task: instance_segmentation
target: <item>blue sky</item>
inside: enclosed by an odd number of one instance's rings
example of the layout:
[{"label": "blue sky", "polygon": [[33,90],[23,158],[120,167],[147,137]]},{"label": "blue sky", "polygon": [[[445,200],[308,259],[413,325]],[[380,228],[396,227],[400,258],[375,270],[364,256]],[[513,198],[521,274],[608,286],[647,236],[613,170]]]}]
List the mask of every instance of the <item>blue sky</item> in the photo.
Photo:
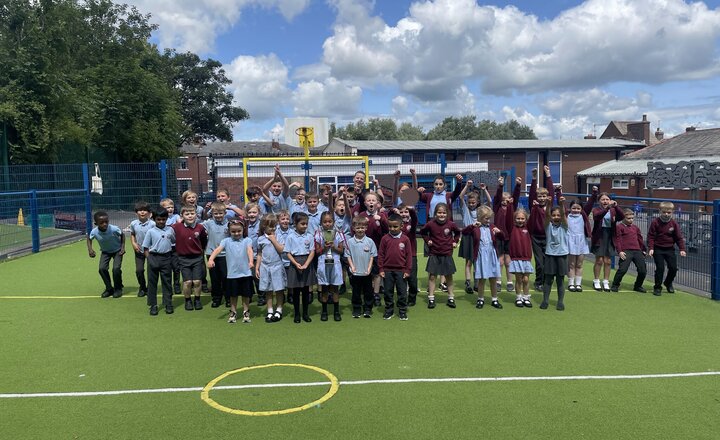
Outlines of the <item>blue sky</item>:
[{"label": "blue sky", "polygon": [[687,126],[720,127],[720,17],[719,0],[691,3],[680,0],[497,1],[455,0],[412,1],[398,0],[138,0],[132,1],[160,26],[154,37],[161,46],[187,50],[221,61],[233,83],[230,88],[237,102],[251,113],[251,119],[236,125],[234,133],[237,140],[267,140],[282,127],[284,117],[305,116],[326,117],[340,126],[361,118],[388,117],[422,126],[427,130],[447,116],[475,115],[501,121],[513,118],[532,127],[540,138],[578,138],[596,129],[600,133],[610,120],[637,120],[647,113],[654,129],[659,125],[668,134],[678,134]]}]

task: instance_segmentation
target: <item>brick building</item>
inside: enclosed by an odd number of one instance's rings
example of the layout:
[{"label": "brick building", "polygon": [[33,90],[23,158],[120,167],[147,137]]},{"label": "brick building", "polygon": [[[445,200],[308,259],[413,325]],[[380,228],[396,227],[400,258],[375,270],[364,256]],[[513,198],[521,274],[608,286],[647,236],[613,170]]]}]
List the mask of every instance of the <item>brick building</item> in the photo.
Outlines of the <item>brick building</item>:
[{"label": "brick building", "polygon": [[[608,161],[582,170],[577,175],[582,193],[595,184],[602,190],[621,196],[644,197],[709,201],[720,198],[720,185],[709,189],[697,189],[647,188],[646,182],[648,175],[648,163],[661,162],[671,167],[679,163],[700,160],[709,162],[709,164],[720,163],[720,128],[700,130],[690,127],[684,133],[625,155],[615,160]],[[711,166],[705,173],[720,175],[720,171]]]}]

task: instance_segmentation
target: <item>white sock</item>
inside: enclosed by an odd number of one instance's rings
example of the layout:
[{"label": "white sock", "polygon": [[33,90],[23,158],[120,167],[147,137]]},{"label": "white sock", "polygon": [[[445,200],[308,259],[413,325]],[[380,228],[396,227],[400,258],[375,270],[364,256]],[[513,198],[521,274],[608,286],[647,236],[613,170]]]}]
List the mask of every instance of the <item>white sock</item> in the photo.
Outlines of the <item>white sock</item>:
[{"label": "white sock", "polygon": [[516,300],[521,300],[523,299],[523,295],[519,294],[516,295]]},{"label": "white sock", "polygon": [[529,302],[530,298],[530,296],[528,293],[527,295],[523,295],[523,299],[526,300],[528,300]]},{"label": "white sock", "polygon": [[268,307],[267,309],[267,313],[270,314],[274,313],[273,312],[273,308],[272,307]]},{"label": "white sock", "polygon": [[282,313],[282,306],[280,306],[275,309],[275,310],[280,313]]},{"label": "white sock", "polygon": [[609,288],[609,280],[605,279],[601,282],[603,282],[603,286]]},{"label": "white sock", "polygon": [[576,276],[575,279],[575,285],[579,286],[582,285],[582,276]]}]

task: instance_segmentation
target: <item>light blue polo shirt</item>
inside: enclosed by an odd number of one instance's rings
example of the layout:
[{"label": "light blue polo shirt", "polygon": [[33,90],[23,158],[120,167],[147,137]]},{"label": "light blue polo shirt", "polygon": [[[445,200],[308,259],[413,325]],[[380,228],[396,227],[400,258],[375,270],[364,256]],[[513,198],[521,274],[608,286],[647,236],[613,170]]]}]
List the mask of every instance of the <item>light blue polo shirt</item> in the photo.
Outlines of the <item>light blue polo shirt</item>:
[{"label": "light blue polo shirt", "polygon": [[107,253],[115,253],[119,251],[121,247],[121,238],[123,233],[120,228],[114,225],[109,225],[105,232],[100,231],[97,227],[93,228],[89,235],[90,240],[96,239],[98,243],[101,251]]}]

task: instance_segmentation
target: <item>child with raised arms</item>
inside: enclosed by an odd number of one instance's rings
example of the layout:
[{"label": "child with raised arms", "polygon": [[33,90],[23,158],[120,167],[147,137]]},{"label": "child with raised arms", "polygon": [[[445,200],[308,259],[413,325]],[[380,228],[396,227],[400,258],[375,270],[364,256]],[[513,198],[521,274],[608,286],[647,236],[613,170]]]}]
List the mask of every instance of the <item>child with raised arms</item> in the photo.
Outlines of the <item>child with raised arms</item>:
[{"label": "child with raised arms", "polygon": [[[380,211],[380,205],[378,195],[372,192],[368,192],[365,196],[364,201],[366,209],[358,215],[368,219],[368,225],[366,234],[375,244],[378,249],[381,240],[388,230],[387,217],[384,213]],[[373,279],[374,305],[378,308],[381,304],[380,293],[380,286],[381,280],[379,276],[379,272],[376,263],[372,271]]]},{"label": "child with raised arms", "polygon": [[[202,222],[207,232],[208,238],[205,250],[205,254],[208,259],[220,244],[222,240],[229,236],[228,226],[229,222],[226,216],[226,205],[220,202],[213,202],[210,207],[211,214],[211,218]],[[211,308],[218,308],[222,303],[223,297],[225,297],[226,306],[230,307],[230,298],[227,294],[225,283],[227,276],[226,254],[223,249],[214,259],[215,263],[213,267],[208,266],[211,285]]]},{"label": "child with raised arms", "polygon": [[545,165],[543,169],[545,176],[545,188],[538,188],[537,168],[532,170],[532,178],[528,201],[530,208],[530,215],[527,225],[531,236],[533,255],[535,263],[535,281],[534,286],[536,290],[542,290],[544,283],[544,267],[546,242],[545,227],[546,205],[552,205],[552,195],[550,192],[554,187],[549,166]]},{"label": "child with raised arms", "polygon": [[212,269],[215,265],[215,260],[220,253],[224,251],[226,256],[227,276],[225,283],[226,289],[226,295],[230,297],[231,306],[228,323],[234,324],[237,320],[237,308],[238,296],[242,297],[243,310],[242,323],[251,323],[249,306],[254,290],[252,272],[254,268],[254,256],[251,238],[244,237],[244,223],[240,220],[234,219],[229,222],[228,227],[230,236],[222,240],[218,246],[213,252],[208,260],[208,267]]},{"label": "child with raised arms", "polygon": [[162,292],[162,301],[166,314],[174,313],[172,299],[173,247],[175,243],[174,229],[166,225],[168,214],[164,209],[153,214],[154,227],[146,232],[141,247],[148,261],[148,286],[147,303],[150,315],[155,317],[158,313],[157,300],[157,288],[158,278],[161,282]]},{"label": "child with raised arms", "polygon": [[[569,248],[568,265],[569,269],[568,276],[568,290],[572,292],[582,292],[582,284],[583,264],[585,255],[589,253],[588,240],[591,236],[591,229],[589,216],[597,198],[597,187],[593,187],[593,192],[591,196],[583,206],[577,201],[571,204],[569,212],[566,212],[568,223],[568,240]],[[561,196],[559,190],[557,195]]]},{"label": "child with raised arms", "polygon": [[[593,222],[593,226],[591,234],[591,250],[595,257],[595,262],[593,268],[594,279],[593,280],[593,286],[596,291],[601,291],[610,292],[609,278],[611,267],[611,259],[615,254],[615,249],[614,245],[616,225],[618,221],[622,221],[624,217],[622,210],[617,206],[617,202],[611,199],[609,194],[604,192],[599,194],[598,199],[600,206],[592,210]],[[601,271],[603,275],[602,284],[600,279]]]},{"label": "child with raised arms", "polygon": [[461,231],[449,217],[450,211],[446,203],[438,203],[435,207],[433,219],[426,223],[420,232],[428,248],[429,255],[426,267],[428,274],[428,308],[432,309],[436,307],[435,296],[436,280],[438,276],[445,276],[448,288],[448,294],[447,307],[456,308],[453,291],[453,283],[452,276],[456,270],[452,255],[453,249],[457,247],[459,242]]},{"label": "child with raised arms", "polygon": [[282,210],[287,210],[289,207],[289,183],[282,173],[279,164],[276,164],[274,168],[274,177],[271,179],[264,185],[263,190],[264,197],[267,202],[267,212],[277,213]]},{"label": "child with raised arms", "polygon": [[477,222],[469,225],[463,231],[463,236],[472,236],[474,262],[475,270],[474,276],[478,284],[478,298],[476,304],[476,308],[481,309],[484,307],[484,289],[486,279],[489,283],[491,292],[491,306],[498,309],[504,308],[498,299],[497,292],[498,291],[496,281],[501,275],[501,269],[495,248],[497,241],[503,239],[502,231],[490,222],[493,215],[492,209],[487,206],[483,205],[477,209]]},{"label": "child with raised arms", "polygon": [[138,297],[143,297],[147,295],[146,271],[146,258],[142,246],[142,242],[147,231],[154,227],[154,223],[151,219],[152,214],[150,206],[147,202],[141,201],[136,203],[134,208],[137,218],[131,222],[129,227],[131,242],[135,256],[135,264],[136,276],[139,286]]},{"label": "child with raised arms", "polygon": [[[678,245],[680,257],[687,257],[685,240],[679,225],[673,218],[674,206],[673,202],[661,202],[659,205],[660,215],[653,220],[648,230],[648,243],[649,255],[653,258],[655,265],[654,285],[653,292],[654,296],[660,296],[662,292],[662,285],[664,285],[669,293],[675,293],[673,282],[677,273],[677,262],[675,246]],[[668,271],[663,281],[666,263]]]},{"label": "child with raised arms", "polygon": [[[125,252],[125,238],[121,229],[118,226],[109,224],[109,215],[104,211],[97,211],[93,216],[95,227],[91,231],[86,240],[89,258],[95,258],[96,254],[93,248],[92,241],[97,239],[101,252],[99,263],[99,273],[106,289],[100,294],[102,298],[112,297],[117,298],[121,297],[123,293],[122,270],[122,258]],[[112,279],[109,270],[109,266],[111,259],[113,263],[112,274]]]},{"label": "child with raised arms", "polygon": [[[506,290],[510,292],[514,291],[514,286],[509,268],[511,259],[509,255],[509,232],[505,227],[508,218],[512,219],[512,211],[517,209],[519,200],[522,182],[522,178],[516,177],[515,184],[512,194],[503,191],[505,180],[501,175],[498,180],[498,185],[495,197],[493,199],[494,224],[502,231],[503,239],[497,241],[497,252],[501,268],[505,268],[506,278]],[[501,290],[502,285],[501,278],[497,278],[498,290]]]},{"label": "child with raised arms", "polygon": [[377,249],[373,240],[366,236],[368,221],[366,217],[358,216],[353,219],[352,225],[354,232],[354,236],[348,239],[345,252],[351,272],[350,281],[352,289],[352,298],[351,300],[353,309],[352,314],[353,318],[359,318],[362,311],[364,318],[370,318],[372,313],[373,301],[372,277],[371,272],[375,258],[377,258]]},{"label": "child with raised arms", "polygon": [[[473,186],[473,180],[468,180],[460,193],[459,198],[461,208],[464,227],[473,226],[477,221],[477,215],[479,204],[479,196],[477,192],[471,190]],[[473,287],[477,285],[477,280],[474,284],[471,280],[473,279],[472,269],[474,261],[473,240],[472,233],[463,232],[458,251],[458,256],[465,260],[465,291],[469,294],[473,294]]]},{"label": "child with raised arms", "polygon": [[259,292],[263,292],[267,299],[267,313],[265,319],[265,323],[277,322],[282,319],[282,309],[284,302],[284,292],[287,283],[285,270],[281,256],[283,249],[274,235],[278,225],[277,216],[272,213],[267,213],[260,222],[260,234],[257,241],[257,252],[256,277],[259,281]]},{"label": "child with raised arms", "polygon": [[559,206],[551,207],[552,203],[550,202],[546,204],[545,229],[546,227],[546,243],[544,269],[543,302],[540,305],[540,309],[547,309],[553,281],[555,281],[558,294],[558,300],[556,308],[559,312],[565,310],[564,301],[565,288],[564,283],[564,276],[568,273],[567,264],[567,257],[569,252],[568,245],[568,229],[567,218],[564,211],[564,197],[560,197]]},{"label": "child with raised arms", "polygon": [[343,281],[342,269],[340,259],[343,254],[345,246],[345,235],[340,231],[335,228],[334,217],[332,212],[326,211],[321,215],[321,229],[315,232],[314,236],[315,248],[315,252],[318,258],[316,276],[321,289],[321,302],[322,306],[321,317],[321,321],[327,321],[328,317],[327,305],[330,298],[332,299],[335,321],[341,321],[341,316],[339,306],[339,294],[338,290]]}]

